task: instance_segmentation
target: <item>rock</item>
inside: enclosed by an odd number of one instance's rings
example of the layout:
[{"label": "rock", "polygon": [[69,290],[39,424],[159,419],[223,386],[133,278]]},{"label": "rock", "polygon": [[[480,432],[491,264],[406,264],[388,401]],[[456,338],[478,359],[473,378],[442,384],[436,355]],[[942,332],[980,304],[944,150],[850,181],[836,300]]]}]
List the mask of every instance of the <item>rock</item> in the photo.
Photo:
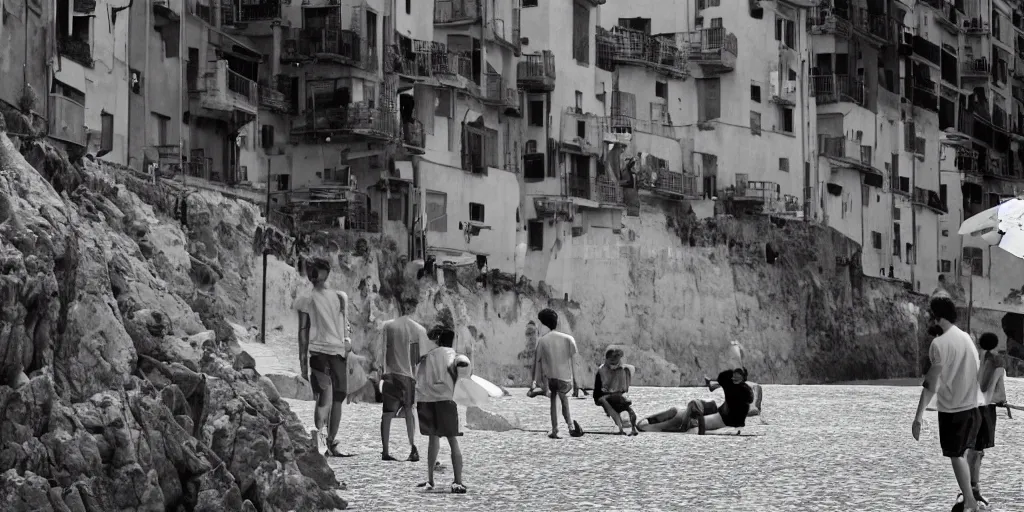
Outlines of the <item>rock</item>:
[{"label": "rock", "polygon": [[466,417],[466,426],[471,429],[478,430],[484,430],[498,432],[505,432],[511,430],[520,429],[520,424],[517,417],[510,418],[498,413],[486,411],[478,407],[471,406],[467,408]]},{"label": "rock", "polygon": [[281,397],[275,385],[272,380],[265,376],[259,376],[259,383],[261,388],[271,403],[277,403],[281,398]]},{"label": "rock", "polygon": [[309,382],[299,375],[288,372],[280,372],[276,373],[269,373],[265,375],[274,385],[281,397],[290,399],[308,401],[313,401],[314,397]]},{"label": "rock", "polygon": [[247,352],[243,351],[235,357],[233,367],[235,370],[252,369],[256,369],[256,362],[254,358]]}]

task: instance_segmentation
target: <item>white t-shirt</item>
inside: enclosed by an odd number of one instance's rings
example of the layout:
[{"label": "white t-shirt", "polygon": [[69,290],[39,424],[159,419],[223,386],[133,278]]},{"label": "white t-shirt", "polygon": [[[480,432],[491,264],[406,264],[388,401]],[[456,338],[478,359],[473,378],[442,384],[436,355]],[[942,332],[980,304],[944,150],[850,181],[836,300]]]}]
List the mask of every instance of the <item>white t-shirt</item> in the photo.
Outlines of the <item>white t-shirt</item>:
[{"label": "white t-shirt", "polygon": [[984,397],[981,391],[978,378],[979,358],[977,350],[970,336],[954,325],[942,335],[935,338],[930,345],[929,354],[932,365],[942,365],[942,370],[938,380],[936,392],[936,407],[939,412],[954,413],[978,407],[984,403]]}]

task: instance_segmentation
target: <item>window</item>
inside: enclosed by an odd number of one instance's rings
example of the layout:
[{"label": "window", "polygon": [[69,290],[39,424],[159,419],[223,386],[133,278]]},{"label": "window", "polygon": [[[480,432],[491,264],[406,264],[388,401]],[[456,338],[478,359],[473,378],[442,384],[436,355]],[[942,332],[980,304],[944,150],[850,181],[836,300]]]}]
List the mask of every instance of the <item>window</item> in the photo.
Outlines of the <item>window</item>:
[{"label": "window", "polygon": [[528,106],[528,122],[529,126],[543,127],[545,119],[544,108],[544,104],[543,100],[530,100]]},{"label": "window", "polygon": [[543,250],[543,244],[544,225],[543,221],[537,220],[530,220],[527,225],[528,245],[528,249],[532,251],[539,251]]},{"label": "window", "polygon": [[909,193],[910,189],[910,181],[909,177],[904,177],[900,176],[899,179],[899,184],[898,191],[905,193]]},{"label": "window", "polygon": [[901,235],[900,224],[894,221],[893,226],[893,244],[892,248],[893,252],[893,255],[899,258],[901,254],[900,252],[901,248]]},{"label": "window", "polygon": [[723,23],[722,18],[718,17],[719,18],[712,18],[711,21],[710,28],[721,28],[723,27]]},{"label": "window", "polygon": [[750,97],[752,101],[759,103],[761,102],[761,87],[755,84],[751,84],[750,89]]},{"label": "window", "polygon": [[668,91],[667,82],[656,81],[655,86],[655,96],[667,100],[668,95]]},{"label": "window", "polygon": [[882,237],[880,232],[872,231],[871,233],[872,243],[872,247],[877,250],[882,250]]},{"label": "window", "polygon": [[405,10],[407,14],[411,14],[411,4],[412,0],[405,0]]},{"label": "window", "polygon": [[573,2],[573,57],[578,63],[589,64],[590,20],[590,13],[588,8],[577,2]]},{"label": "window", "polygon": [[426,202],[427,230],[437,232],[448,232],[447,225],[448,221],[446,208],[447,198],[446,194],[428,190],[426,194]]},{"label": "window", "polygon": [[649,18],[635,17],[637,18],[618,18],[617,26],[626,28],[638,31],[648,35],[651,35],[651,19]]},{"label": "window", "polygon": [[478,222],[482,223],[485,222],[485,208],[483,204],[470,202],[469,205],[469,220],[474,222]]},{"label": "window", "polygon": [[940,201],[944,209],[947,205],[948,195],[947,189],[947,185],[943,184],[944,185],[940,185],[940,189],[939,193],[940,197]]},{"label": "window", "polygon": [[952,265],[950,260],[941,260],[941,268],[940,272],[947,273],[951,272]]},{"label": "window", "polygon": [[751,133],[757,135],[761,135],[761,113],[754,111],[750,111],[750,125]]},{"label": "window", "polygon": [[141,95],[143,94],[142,81],[142,75],[138,70],[132,69],[130,71],[130,89],[133,94]]},{"label": "window", "polygon": [[403,221],[405,216],[405,211],[403,207],[403,198],[399,196],[387,199],[387,216],[388,221]]},{"label": "window", "polygon": [[153,123],[155,126],[155,145],[161,146],[168,145],[169,136],[168,134],[169,130],[170,118],[156,113],[152,113]]},{"label": "window", "polygon": [[486,170],[483,159],[484,151],[484,133],[478,128],[466,125],[463,131],[462,162],[462,168],[467,171],[475,173],[483,174]]},{"label": "window", "polygon": [[436,94],[437,101],[436,105],[434,115],[438,117],[444,117],[450,119],[454,118],[452,96],[453,94],[452,89],[440,88],[436,90]]},{"label": "window", "polygon": [[894,221],[895,220],[901,220],[901,210],[898,208],[894,208],[892,213]]},{"label": "window", "polygon": [[536,153],[535,147],[533,152],[527,149],[527,154],[524,155],[524,181],[531,182],[537,182],[545,180],[545,155],[542,153]]},{"label": "window", "polygon": [[970,268],[971,274],[973,276],[983,276],[984,272],[983,259],[984,253],[983,249],[975,247],[964,247],[962,259],[965,267]]},{"label": "window", "polygon": [[783,42],[788,48],[792,49],[796,48],[795,40],[796,36],[795,22],[785,18],[777,17],[775,24],[775,40]]},{"label": "window", "polygon": [[792,134],[794,130],[793,109],[789,108],[781,108],[781,132]]},{"label": "window", "polygon": [[286,174],[279,174],[275,175],[277,180],[277,191],[285,191],[289,190],[290,186],[290,175]]},{"label": "window", "polygon": [[697,79],[698,122],[702,122],[711,121],[720,117],[721,109],[720,78],[712,78],[708,79]]},{"label": "window", "polygon": [[916,264],[916,253],[914,245],[911,243],[906,243],[906,263],[911,264]]},{"label": "window", "polygon": [[532,7],[537,7],[538,5],[538,0],[523,0],[522,5],[523,8]]},{"label": "window", "polygon": [[577,89],[575,92],[575,107],[578,113],[582,112],[583,97],[583,93]]},{"label": "window", "polygon": [[113,148],[114,124],[114,115],[104,111],[101,114],[101,142],[99,156],[109,153]]},{"label": "window", "polygon": [[782,172],[789,172],[789,159],[787,158],[779,158],[779,170]]},{"label": "window", "polygon": [[862,206],[865,207],[869,206],[870,198],[870,189],[868,185],[862,183],[861,188],[861,192]]}]

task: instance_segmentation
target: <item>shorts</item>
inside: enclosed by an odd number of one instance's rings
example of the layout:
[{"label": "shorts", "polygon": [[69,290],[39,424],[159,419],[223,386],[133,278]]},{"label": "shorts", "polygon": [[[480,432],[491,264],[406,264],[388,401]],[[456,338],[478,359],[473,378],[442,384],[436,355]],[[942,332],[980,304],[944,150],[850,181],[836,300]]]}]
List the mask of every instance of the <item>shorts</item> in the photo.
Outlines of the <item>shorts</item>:
[{"label": "shorts", "polygon": [[347,395],[348,369],[346,358],[339,355],[332,355],[314,352],[310,352],[309,357],[310,383],[313,394],[317,398],[326,391],[330,389],[334,402],[343,402]]},{"label": "shorts", "polygon": [[454,437],[459,434],[459,415],[457,406],[454,401],[421,402],[417,405],[418,417],[421,436]]},{"label": "shorts", "polygon": [[569,393],[572,389],[572,384],[571,382],[553,378],[548,378],[548,388],[552,393],[565,394]]},{"label": "shorts", "polygon": [[997,415],[995,405],[985,405],[978,408],[980,414],[981,420],[980,426],[978,431],[974,448],[976,452],[995,447],[995,434]]},{"label": "shorts", "polygon": [[401,408],[409,409],[415,404],[415,394],[416,382],[414,378],[407,376],[395,374],[385,374],[383,377],[382,401],[383,405],[382,409],[384,414],[390,414],[397,413]]},{"label": "shorts", "polygon": [[619,413],[625,412],[631,408],[632,402],[626,398],[622,393],[614,393],[606,395],[607,402],[614,412]]},{"label": "shorts", "polygon": [[689,424],[685,426],[686,430],[699,427],[698,418],[715,414],[720,413],[717,403],[712,400],[696,400],[691,402],[689,408],[690,415],[689,420]]},{"label": "shorts", "polygon": [[974,449],[982,420],[979,408],[973,408],[968,410],[952,413],[938,412],[939,438],[943,456],[953,458],[962,457],[967,449]]}]

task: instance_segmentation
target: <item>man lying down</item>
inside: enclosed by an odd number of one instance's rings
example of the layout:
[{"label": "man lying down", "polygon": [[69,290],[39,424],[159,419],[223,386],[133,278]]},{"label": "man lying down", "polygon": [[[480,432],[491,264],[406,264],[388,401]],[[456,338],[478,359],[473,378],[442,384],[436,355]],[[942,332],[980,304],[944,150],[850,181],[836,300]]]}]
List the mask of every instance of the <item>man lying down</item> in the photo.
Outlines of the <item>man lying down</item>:
[{"label": "man lying down", "polygon": [[708,431],[731,427],[736,428],[745,427],[745,422],[755,398],[753,389],[747,382],[747,373],[745,369],[726,370],[718,376],[717,383],[722,389],[726,398],[720,406],[714,400],[692,400],[683,411],[674,407],[641,420],[638,425],[638,429],[643,432],[676,432],[704,434]]}]

